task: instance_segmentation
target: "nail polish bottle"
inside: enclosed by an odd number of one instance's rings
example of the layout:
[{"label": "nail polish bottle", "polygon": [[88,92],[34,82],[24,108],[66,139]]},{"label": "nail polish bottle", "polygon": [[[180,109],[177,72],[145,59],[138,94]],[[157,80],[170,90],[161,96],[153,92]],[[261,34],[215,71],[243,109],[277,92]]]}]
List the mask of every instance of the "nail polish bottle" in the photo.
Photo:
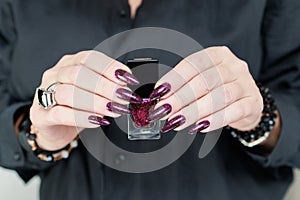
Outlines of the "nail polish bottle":
[{"label": "nail polish bottle", "polygon": [[[131,110],[131,114],[127,115],[128,129],[128,140],[155,140],[160,139],[160,135],[161,123],[159,120],[151,122],[147,120],[150,111],[154,109],[155,106],[158,102],[158,100],[150,100],[149,96],[153,90],[155,84],[146,84],[141,86],[134,91],[137,94],[142,98],[142,102],[131,102],[129,105],[129,109]],[[145,67],[149,67],[153,68],[155,64],[158,68],[158,60],[149,58],[139,58],[135,59],[129,60],[128,59],[127,66],[131,68],[141,65]],[[150,66],[144,66],[146,65],[152,65]]]}]

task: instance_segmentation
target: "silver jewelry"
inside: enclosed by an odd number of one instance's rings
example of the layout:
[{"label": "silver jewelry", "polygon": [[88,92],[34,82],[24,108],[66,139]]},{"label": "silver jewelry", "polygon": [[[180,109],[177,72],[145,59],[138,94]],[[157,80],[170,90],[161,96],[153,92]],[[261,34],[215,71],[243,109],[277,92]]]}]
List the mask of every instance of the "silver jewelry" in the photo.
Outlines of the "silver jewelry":
[{"label": "silver jewelry", "polygon": [[44,106],[42,107],[46,110],[56,105],[57,103],[55,99],[55,87],[60,84],[63,84],[59,82],[56,82],[52,84],[46,89],[42,88],[37,88],[36,92],[37,92],[38,99],[39,105]]}]

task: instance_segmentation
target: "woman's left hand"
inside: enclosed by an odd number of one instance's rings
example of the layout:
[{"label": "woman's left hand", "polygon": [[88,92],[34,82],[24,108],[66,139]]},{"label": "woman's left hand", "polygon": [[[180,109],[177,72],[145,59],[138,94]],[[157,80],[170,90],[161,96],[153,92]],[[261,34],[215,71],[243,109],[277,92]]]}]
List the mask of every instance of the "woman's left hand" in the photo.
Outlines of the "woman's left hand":
[{"label": "woman's left hand", "polygon": [[162,129],[163,133],[174,129],[177,131],[181,130],[195,123],[189,133],[206,132],[221,128],[228,125],[239,130],[250,130],[258,125],[263,108],[263,100],[258,88],[249,70],[246,62],[238,58],[226,47],[211,47],[195,53],[182,60],[176,67],[161,78],[156,85],[157,87],[151,95],[152,99],[160,98],[161,100],[154,111],[150,115],[150,120],[156,120],[160,118],[169,120]]}]

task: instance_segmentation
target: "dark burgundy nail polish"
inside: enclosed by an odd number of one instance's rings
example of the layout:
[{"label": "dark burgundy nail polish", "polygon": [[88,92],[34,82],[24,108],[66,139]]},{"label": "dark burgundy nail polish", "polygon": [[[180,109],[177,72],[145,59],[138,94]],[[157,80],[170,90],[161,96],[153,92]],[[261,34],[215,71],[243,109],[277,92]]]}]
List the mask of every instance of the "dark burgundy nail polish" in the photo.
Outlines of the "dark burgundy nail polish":
[{"label": "dark burgundy nail polish", "polygon": [[155,100],[160,98],[168,93],[171,89],[171,85],[168,83],[163,83],[163,84],[159,86],[155,89],[154,90],[150,95],[150,99]]},{"label": "dark burgundy nail polish", "polygon": [[107,120],[101,117],[93,115],[92,115],[88,117],[88,121],[93,124],[98,125],[106,126],[111,124],[110,123],[108,120]]},{"label": "dark burgundy nail polish", "polygon": [[126,101],[137,103],[141,102],[142,100],[142,98],[138,96],[138,95],[134,93],[129,90],[122,88],[120,88],[116,90],[116,93],[117,97]]},{"label": "dark burgundy nail polish", "polygon": [[138,85],[140,83],[136,77],[132,74],[130,74],[130,73],[126,71],[121,69],[117,69],[115,72],[115,76],[120,80],[128,84],[133,85]]},{"label": "dark burgundy nail polish", "polygon": [[198,133],[202,131],[210,126],[210,122],[206,120],[203,121],[195,125],[193,128],[189,130],[189,134],[193,134]]},{"label": "dark burgundy nail polish", "polygon": [[161,131],[163,133],[165,133],[176,128],[180,126],[186,122],[186,118],[182,115],[179,115],[175,117],[169,121],[165,124]]},{"label": "dark burgundy nail polish", "polygon": [[108,102],[106,106],[109,111],[119,114],[131,114],[131,112],[127,107],[127,106],[117,103],[113,102]]},{"label": "dark burgundy nail polish", "polygon": [[169,104],[165,104],[163,105],[149,113],[149,115],[147,119],[149,121],[155,121],[160,119],[164,117],[170,113],[172,109],[172,106]]}]

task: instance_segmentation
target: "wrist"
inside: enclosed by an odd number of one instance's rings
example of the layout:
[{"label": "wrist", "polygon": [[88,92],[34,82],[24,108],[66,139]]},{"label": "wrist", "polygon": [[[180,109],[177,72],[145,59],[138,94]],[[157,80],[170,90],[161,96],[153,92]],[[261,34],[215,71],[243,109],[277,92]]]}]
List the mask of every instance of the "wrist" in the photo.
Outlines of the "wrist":
[{"label": "wrist", "polygon": [[63,148],[69,144],[75,137],[76,139],[76,135],[69,137],[71,135],[66,134],[62,134],[57,130],[51,129],[51,131],[49,131],[46,129],[38,129],[33,125],[31,126],[32,130],[32,133],[36,135],[36,139],[35,140],[38,146],[42,149],[48,151],[56,151]]},{"label": "wrist", "polygon": [[258,147],[253,148],[252,152],[266,157],[271,154],[275,147],[278,142],[280,136],[281,130],[281,120],[280,115],[278,111],[276,111],[277,115],[276,119],[275,120],[275,125],[272,131],[267,139],[257,146]]},{"label": "wrist", "polygon": [[[44,149],[45,147],[42,148],[40,145],[48,145],[40,141],[48,141],[46,140],[40,139],[40,134],[38,137],[37,132],[38,132],[35,127],[31,124],[30,120],[28,118],[23,121],[20,131],[18,135],[18,138],[22,147],[27,151],[32,153],[41,160],[47,162],[52,162],[68,158],[72,150],[77,147],[78,143],[78,136],[74,139],[68,144],[62,148],[55,150]],[[39,143],[36,141],[39,140]]]},{"label": "wrist", "polygon": [[276,125],[276,121],[278,117],[277,112],[277,108],[270,92],[269,89],[264,87],[259,84],[258,85],[262,97],[263,99],[263,110],[261,114],[261,117],[257,117],[258,123],[257,122],[258,125],[251,129],[241,130],[237,129],[227,126],[226,129],[230,132],[232,136],[241,142],[244,146],[253,148],[252,147],[260,145],[266,140],[268,139],[270,134],[274,132],[273,131],[274,127],[278,127]]}]

